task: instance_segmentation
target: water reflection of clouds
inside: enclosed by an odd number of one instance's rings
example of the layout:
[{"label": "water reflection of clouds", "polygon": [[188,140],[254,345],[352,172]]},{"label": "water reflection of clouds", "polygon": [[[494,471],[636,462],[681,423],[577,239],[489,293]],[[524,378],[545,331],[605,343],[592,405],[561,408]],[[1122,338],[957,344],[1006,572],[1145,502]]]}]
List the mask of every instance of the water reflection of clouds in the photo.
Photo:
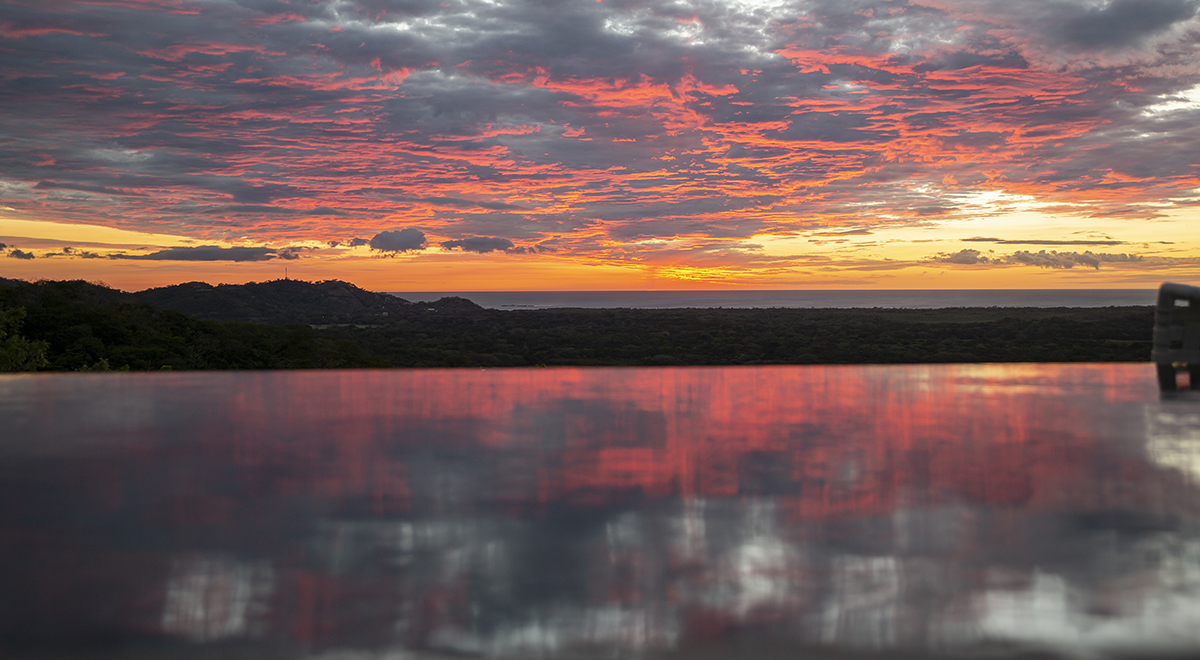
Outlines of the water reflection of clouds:
[{"label": "water reflection of clouds", "polygon": [[161,625],[164,633],[179,635],[193,642],[212,642],[247,636],[261,636],[274,580],[270,565],[266,563],[250,564],[219,555],[197,555],[175,557],[165,591],[165,599]]},{"label": "water reflection of clouds", "polygon": [[[1157,400],[1152,371],[1141,365],[951,367],[551,370],[198,375],[169,382],[142,375],[121,376],[100,394],[71,380],[41,379],[18,399],[69,410],[74,397],[134,397],[153,414],[129,415],[126,428],[94,401],[81,417],[0,430],[4,444],[48,441],[61,455],[5,459],[0,505],[1,522],[38,547],[114,568],[160,556],[161,571],[105,576],[127,593],[94,605],[119,611],[128,602],[157,602],[155,629],[197,643],[236,641],[298,649],[316,658],[356,652],[378,657],[420,650],[509,657],[560,657],[590,649],[613,655],[664,653],[750,633],[767,645],[965,653],[990,642],[1072,651],[1200,649],[1200,497],[1196,489],[1200,418],[1191,404]],[[0,544],[0,571],[13,578],[14,593],[35,603],[51,584],[84,590],[96,576],[81,569],[50,577],[35,556]],[[5,635],[39,617],[35,608],[0,622]],[[145,623],[107,623],[130,635]]]},{"label": "water reflection of clouds", "polygon": [[[1043,539],[1045,546],[1008,561],[988,560],[970,551],[971,538],[980,534],[979,510],[960,506],[931,511],[908,509],[892,517],[879,547],[893,549],[893,554],[861,554],[806,540],[787,521],[775,498],[754,498],[740,502],[679,500],[642,511],[614,510],[571,548],[555,548],[583,558],[577,565],[530,564],[529,544],[543,541],[539,523],[511,524],[485,520],[388,525],[336,523],[342,555],[370,556],[370,551],[348,549],[348,537],[362,545],[392,546],[396,562],[412,572],[398,593],[411,602],[430,602],[429,594],[441,594],[438,613],[401,608],[396,630],[428,630],[420,645],[459,652],[516,657],[549,657],[585,646],[636,652],[671,649],[683,642],[749,626],[799,644],[858,649],[966,649],[981,643],[1000,642],[1066,651],[1173,650],[1192,648],[1200,618],[1200,541],[1172,532],[1132,533],[1118,529],[1091,529],[1071,546],[1089,554],[1058,558],[1054,537]],[[531,571],[559,572],[564,568],[584,574],[584,590],[543,582],[539,599],[520,592]],[[456,590],[463,596],[456,601],[443,596]],[[537,562],[557,561],[535,552]],[[1075,524],[1054,518],[1052,527]],[[331,562],[345,572],[345,559]]]},{"label": "water reflection of clouds", "polygon": [[894,648],[900,640],[898,628],[900,618],[906,614],[901,587],[901,567],[897,558],[888,556],[870,557],[843,555],[834,558],[831,564],[831,593],[825,604],[823,615],[821,640],[825,644],[883,649]]},{"label": "water reflection of clouds", "polygon": [[1097,576],[1097,583],[1074,583],[1061,575],[1034,570],[1032,583],[1021,589],[989,589],[980,596],[981,614],[978,624],[981,636],[1024,643],[1057,650],[1069,655],[1099,655],[1115,653],[1144,656],[1154,654],[1187,654],[1195,652],[1197,630],[1200,624],[1200,544],[1194,539],[1183,540],[1178,534],[1163,534],[1141,541],[1133,551],[1156,558],[1128,572]]},{"label": "water reflection of clouds", "polygon": [[1176,402],[1168,402],[1155,405],[1147,405],[1144,412],[1146,421],[1146,450],[1151,460],[1162,466],[1178,470],[1194,481],[1200,481],[1200,410],[1193,405],[1170,405]]}]

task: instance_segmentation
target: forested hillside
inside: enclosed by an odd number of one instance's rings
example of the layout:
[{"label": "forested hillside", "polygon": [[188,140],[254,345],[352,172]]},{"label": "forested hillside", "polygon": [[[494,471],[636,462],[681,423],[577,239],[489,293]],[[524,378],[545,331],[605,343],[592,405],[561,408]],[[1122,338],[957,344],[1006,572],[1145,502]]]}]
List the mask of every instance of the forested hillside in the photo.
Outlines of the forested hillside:
[{"label": "forested hillside", "polygon": [[276,280],[242,285],[211,285],[199,281],[127,294],[129,299],[207,319],[271,324],[292,323],[318,324],[325,323],[376,322],[390,314],[403,313],[413,304],[391,295],[369,292],[339,280],[313,283],[296,280]]},{"label": "forested hillside", "polygon": [[10,337],[17,336],[42,345],[44,358],[37,366],[45,370],[101,370],[126,368],[134,370],[181,369],[255,369],[389,366],[385,362],[366,353],[351,340],[325,335],[304,324],[272,325],[205,320],[138,301],[137,296],[81,281],[29,283],[5,279],[0,282],[0,304],[7,314],[24,317],[7,329]]},{"label": "forested hillside", "polygon": [[613,309],[487,310],[458,297],[418,305],[389,295],[365,291],[345,282],[311,283],[293,280],[215,286],[196,282],[131,294],[80,281],[32,283],[0,279],[0,369],[82,370],[91,369],[250,369],[366,367],[474,367],[558,365],[702,365],[852,363],[1148,361],[1154,312],[1151,307],[1070,308],[971,308],[936,310],[852,309],[685,309],[663,310]]}]

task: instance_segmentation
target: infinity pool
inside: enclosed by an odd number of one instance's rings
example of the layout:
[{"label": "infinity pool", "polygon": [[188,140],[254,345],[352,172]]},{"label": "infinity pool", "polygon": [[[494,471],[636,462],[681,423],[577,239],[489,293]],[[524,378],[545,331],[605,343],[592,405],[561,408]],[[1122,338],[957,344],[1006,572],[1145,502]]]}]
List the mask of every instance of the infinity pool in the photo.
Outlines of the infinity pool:
[{"label": "infinity pool", "polygon": [[1158,394],[1153,364],[251,372],[0,376],[0,652],[19,657],[593,658],[638,657],[956,656],[1143,656],[1200,654],[1200,397]]}]

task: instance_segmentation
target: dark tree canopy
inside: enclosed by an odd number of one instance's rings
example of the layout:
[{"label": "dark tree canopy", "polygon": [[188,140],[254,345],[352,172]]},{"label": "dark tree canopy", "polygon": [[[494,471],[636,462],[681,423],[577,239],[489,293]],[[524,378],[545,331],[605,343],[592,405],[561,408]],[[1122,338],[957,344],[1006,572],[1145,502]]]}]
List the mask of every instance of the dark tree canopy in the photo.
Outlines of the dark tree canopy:
[{"label": "dark tree canopy", "polygon": [[606,309],[488,310],[460,297],[417,304],[336,281],[314,283],[292,280],[216,286],[195,282],[130,294],[83,281],[0,281],[0,357],[7,370],[38,368],[54,370],[115,369],[261,369],[294,368],[688,365],[1136,361],[1148,361],[1153,320],[1152,307],[1066,308],[971,308],[932,310],[862,309]]}]

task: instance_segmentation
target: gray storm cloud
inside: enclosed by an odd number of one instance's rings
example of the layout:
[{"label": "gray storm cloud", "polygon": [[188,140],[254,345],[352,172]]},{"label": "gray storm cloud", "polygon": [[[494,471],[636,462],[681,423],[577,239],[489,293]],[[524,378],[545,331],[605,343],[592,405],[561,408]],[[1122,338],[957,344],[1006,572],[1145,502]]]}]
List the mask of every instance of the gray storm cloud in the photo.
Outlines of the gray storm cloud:
[{"label": "gray storm cloud", "polygon": [[506,251],[514,249],[514,243],[506,238],[494,237],[471,237],[463,239],[446,241],[441,243],[441,247],[448,250],[456,248],[469,252],[483,254],[495,251]]},{"label": "gray storm cloud", "polygon": [[1069,19],[1062,25],[1060,33],[1070,43],[1090,48],[1105,48],[1125,46],[1162,32],[1178,23],[1192,18],[1197,13],[1197,3],[1193,0],[1114,0],[1104,5],[1087,9],[1079,16]]},{"label": "gray storm cloud", "polygon": [[[383,231],[375,235],[369,242],[370,249],[394,253],[421,250],[426,247],[426,235],[418,229],[411,227],[398,230]],[[360,239],[356,239],[350,242],[352,246]]]},{"label": "gray storm cloud", "polygon": [[234,247],[224,248],[217,246],[198,246],[196,247],[174,247],[143,255],[117,254],[108,255],[111,259],[134,260],[170,261],[217,261],[246,262],[265,261],[278,257],[276,249],[261,247]]}]

